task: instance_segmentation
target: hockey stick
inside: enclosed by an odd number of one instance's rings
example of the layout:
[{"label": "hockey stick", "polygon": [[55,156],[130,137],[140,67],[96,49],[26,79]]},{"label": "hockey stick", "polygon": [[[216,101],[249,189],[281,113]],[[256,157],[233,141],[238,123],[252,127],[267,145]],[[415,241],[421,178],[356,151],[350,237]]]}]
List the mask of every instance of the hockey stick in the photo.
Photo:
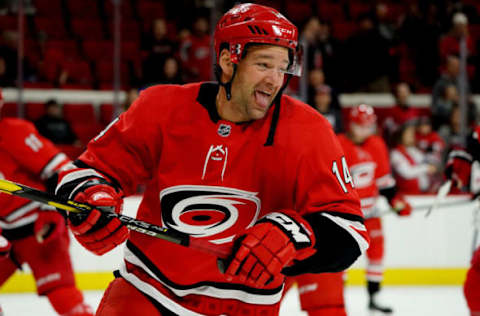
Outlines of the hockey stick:
[{"label": "hockey stick", "polygon": [[439,189],[434,201],[433,202],[433,203],[425,215],[425,217],[428,217],[433,210],[437,208],[439,203],[447,196],[450,191],[452,183],[452,181],[451,180],[447,180]]},{"label": "hockey stick", "polygon": [[230,251],[219,247],[208,242],[197,239],[192,239],[189,235],[185,234],[152,224],[127,216],[113,212],[108,210],[71,200],[63,200],[54,195],[20,184],[6,180],[0,178],[0,192],[18,196],[52,206],[59,209],[69,212],[82,213],[91,211],[97,209],[110,218],[118,218],[122,224],[131,230],[154,237],[158,238],[184,246],[217,256],[219,259],[217,261],[219,269],[222,273],[225,271],[225,261],[220,259],[227,259],[230,255]]},{"label": "hockey stick", "polygon": [[[461,199],[453,201],[448,202],[440,203],[437,204],[437,209],[451,207],[468,205],[474,201],[469,198],[467,199]],[[428,211],[431,207],[433,205],[429,203],[424,205],[420,205],[413,207],[412,212],[424,211]],[[380,217],[381,217],[385,215],[398,213],[392,208],[389,209],[380,211],[378,215]]]}]

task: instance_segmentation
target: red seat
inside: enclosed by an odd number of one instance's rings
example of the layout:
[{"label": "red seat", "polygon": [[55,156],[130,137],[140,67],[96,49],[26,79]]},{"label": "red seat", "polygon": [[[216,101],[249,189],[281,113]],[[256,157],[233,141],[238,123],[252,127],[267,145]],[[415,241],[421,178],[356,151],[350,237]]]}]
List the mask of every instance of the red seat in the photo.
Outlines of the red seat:
[{"label": "red seat", "polygon": [[18,28],[18,22],[16,14],[15,16],[1,16],[0,21],[0,28],[2,31],[7,30],[17,30]]},{"label": "red seat", "polygon": [[93,106],[92,104],[64,104],[63,108],[63,112],[64,118],[72,124],[81,124],[92,123],[96,122],[96,118]]},{"label": "red seat", "polygon": [[[113,62],[111,61],[102,60],[96,63],[96,67],[97,79],[98,79],[100,83],[112,83],[114,74],[113,71]],[[121,81],[123,82],[127,82],[129,77],[128,65],[126,62],[122,62],[121,65]]]},{"label": "red seat", "polygon": [[29,120],[34,121],[38,119],[45,114],[45,108],[44,103],[27,103],[25,106],[25,118]]},{"label": "red seat", "polygon": [[66,154],[71,160],[75,160],[84,150],[84,148],[79,146],[72,145],[56,144],[55,146],[62,152]]},{"label": "red seat", "polygon": [[43,89],[53,89],[54,87],[54,85],[52,83],[48,82],[27,82],[29,81],[23,83],[24,88]]},{"label": "red seat", "polygon": [[164,5],[162,2],[152,1],[140,1],[138,4],[138,13],[141,19],[141,20],[145,21],[150,22],[158,18],[166,17],[165,16],[165,10]]},{"label": "red seat", "polygon": [[100,123],[96,122],[91,123],[85,122],[78,122],[76,123],[72,123],[72,128],[75,133],[82,144],[86,144],[100,132],[103,128],[103,127]]},{"label": "red seat", "polygon": [[49,40],[46,44],[46,50],[45,54],[47,54],[53,52],[59,53],[63,55],[68,58],[75,58],[79,56],[77,47],[77,43],[73,40]]},{"label": "red seat", "polygon": [[290,19],[295,22],[299,23],[305,21],[311,16],[312,12],[312,5],[310,1],[300,1],[302,2],[297,1],[293,2],[294,1],[286,1],[286,7],[285,11]]},{"label": "red seat", "polygon": [[49,17],[35,17],[35,24],[36,32],[39,33],[43,32],[47,34],[48,39],[68,39],[68,34],[65,27],[63,20]]},{"label": "red seat", "polygon": [[126,42],[122,42],[121,49],[121,55],[122,59],[127,60],[136,60],[140,58],[140,50],[138,44],[138,42],[132,41],[124,41]]},{"label": "red seat", "polygon": [[66,84],[62,84],[58,87],[61,89],[68,90],[89,90],[93,89],[93,85],[91,84],[86,84],[72,83],[68,83]]},{"label": "red seat", "polygon": [[347,39],[352,35],[356,28],[356,26],[354,22],[336,22],[332,23],[332,36],[337,39],[342,41]]},{"label": "red seat", "polygon": [[73,32],[78,36],[85,40],[102,40],[104,37],[102,25],[100,20],[94,19],[72,19],[71,23]]},{"label": "red seat", "polygon": [[61,19],[62,17],[62,7],[61,0],[35,0],[34,5],[35,5],[36,13],[35,11],[36,16],[47,17],[57,19]]},{"label": "red seat", "polygon": [[[139,25],[137,21],[133,20],[123,20],[122,18],[121,28],[120,26],[121,33],[121,37],[122,41],[134,41],[138,42],[140,39],[140,34],[141,34]],[[108,29],[112,38],[114,38],[114,23],[111,19],[108,23]]]},{"label": "red seat", "polygon": [[96,61],[104,59],[111,61],[113,58],[113,42],[109,41],[87,40],[83,41],[83,50],[87,58],[92,61]]},{"label": "red seat", "polygon": [[[131,1],[121,1],[120,11],[122,18],[122,24],[124,19],[126,20],[130,20],[135,18],[134,14],[134,10],[131,5]],[[107,17],[112,18],[114,17],[114,9],[113,2],[111,1],[101,1],[101,2],[104,6],[104,11],[107,16]]]},{"label": "red seat", "polygon": [[[80,18],[95,19],[99,17],[99,9],[97,4],[97,0],[67,0],[67,7],[72,18],[76,19]],[[124,2],[126,1],[121,1]]]},{"label": "red seat", "polygon": [[352,2],[351,4],[350,2],[349,8],[350,14],[353,20],[357,19],[360,15],[367,13],[371,10],[371,5],[367,3],[356,2]]},{"label": "red seat", "polygon": [[114,108],[113,104],[101,104],[100,109],[100,121],[103,125],[107,125],[113,120]]},{"label": "red seat", "polygon": [[91,71],[89,63],[85,61],[81,60],[70,60],[62,63],[62,69],[68,73],[68,83],[91,85],[93,80]]},{"label": "red seat", "polygon": [[345,20],[345,16],[344,11],[341,4],[336,3],[332,3],[324,2],[323,0],[317,2],[319,14],[319,16],[326,20],[330,21],[334,20],[338,22],[339,21]]},{"label": "red seat", "polygon": [[1,114],[0,117],[16,117],[18,116],[18,112],[17,103],[9,103],[5,102],[1,110]]}]

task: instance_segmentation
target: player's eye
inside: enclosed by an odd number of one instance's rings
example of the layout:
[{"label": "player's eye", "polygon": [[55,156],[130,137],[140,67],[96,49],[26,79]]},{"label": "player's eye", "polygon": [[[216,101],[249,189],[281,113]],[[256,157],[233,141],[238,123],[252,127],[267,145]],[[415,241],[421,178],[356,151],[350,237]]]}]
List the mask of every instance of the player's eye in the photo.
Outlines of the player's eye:
[{"label": "player's eye", "polygon": [[255,64],[259,70],[263,71],[268,69],[272,67],[268,67],[270,66],[265,63],[259,62]]}]

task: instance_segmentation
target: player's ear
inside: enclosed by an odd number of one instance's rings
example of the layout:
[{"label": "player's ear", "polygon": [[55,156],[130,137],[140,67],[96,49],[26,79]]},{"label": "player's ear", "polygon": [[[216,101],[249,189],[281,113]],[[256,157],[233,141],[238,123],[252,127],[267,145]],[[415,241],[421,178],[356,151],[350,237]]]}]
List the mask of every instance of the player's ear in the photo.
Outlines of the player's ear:
[{"label": "player's ear", "polygon": [[228,49],[223,49],[221,52],[219,60],[219,66],[221,67],[222,73],[222,80],[223,82],[227,82],[231,79],[233,72],[233,64],[231,60],[231,55]]}]

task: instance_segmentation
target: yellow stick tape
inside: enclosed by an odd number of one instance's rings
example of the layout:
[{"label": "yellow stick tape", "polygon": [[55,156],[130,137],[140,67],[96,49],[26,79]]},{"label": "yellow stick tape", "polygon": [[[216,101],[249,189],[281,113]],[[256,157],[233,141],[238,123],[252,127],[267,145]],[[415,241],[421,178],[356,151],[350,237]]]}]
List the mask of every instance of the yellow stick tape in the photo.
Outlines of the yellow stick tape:
[{"label": "yellow stick tape", "polygon": [[[401,269],[386,269],[383,285],[404,285],[406,286],[431,285],[443,286],[448,285],[462,285],[465,279],[467,269],[463,268],[405,268]],[[105,290],[114,277],[112,272],[78,272],[74,275],[78,286],[81,290]],[[1,287],[0,293],[36,292],[35,283],[33,277],[30,273],[17,272]],[[365,285],[365,271],[360,269],[352,269],[347,272],[347,285],[352,286]]]},{"label": "yellow stick tape", "polygon": [[14,183],[11,182],[7,180],[1,179],[0,180],[0,191],[7,193],[16,192],[14,191],[22,190],[22,188]]}]

